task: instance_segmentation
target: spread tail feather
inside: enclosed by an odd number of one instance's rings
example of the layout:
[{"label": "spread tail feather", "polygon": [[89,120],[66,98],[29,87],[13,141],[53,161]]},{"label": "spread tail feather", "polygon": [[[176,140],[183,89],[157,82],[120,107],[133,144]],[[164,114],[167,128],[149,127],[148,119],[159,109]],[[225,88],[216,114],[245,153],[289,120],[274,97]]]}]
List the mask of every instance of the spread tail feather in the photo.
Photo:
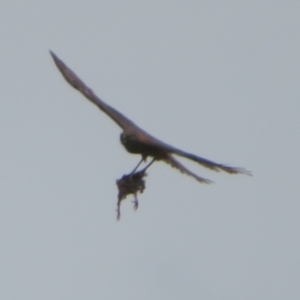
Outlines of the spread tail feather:
[{"label": "spread tail feather", "polygon": [[198,182],[203,183],[209,184],[213,182],[212,181],[201,177],[195,174],[190,171],[185,167],[171,155],[169,154],[167,158],[164,159],[164,163],[165,162],[170,165],[174,168],[178,169],[181,173],[188,175],[196,179]]}]

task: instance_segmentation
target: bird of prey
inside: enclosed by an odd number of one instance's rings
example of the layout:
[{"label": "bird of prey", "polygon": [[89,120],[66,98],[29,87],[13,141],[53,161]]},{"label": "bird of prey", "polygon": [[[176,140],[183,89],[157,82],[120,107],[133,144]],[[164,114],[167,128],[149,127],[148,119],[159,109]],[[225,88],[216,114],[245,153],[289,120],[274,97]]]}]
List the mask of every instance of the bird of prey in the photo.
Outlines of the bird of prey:
[{"label": "bird of prey", "polygon": [[142,159],[134,169],[131,174],[135,172],[141,163],[146,160],[147,157],[152,157],[152,160],[143,171],[147,169],[154,161],[162,161],[177,169],[181,172],[195,178],[198,182],[205,183],[211,183],[211,181],[195,174],[190,171],[174,158],[173,154],[192,160],[209,169],[216,171],[223,171],[230,174],[245,174],[250,175],[250,172],[242,168],[231,167],[223,164],[217,163],[184,151],[163,142],[154,137],[143,130],[117,110],[107,104],[102,100],[60,59],[51,51],[49,51],[57,67],[65,79],[71,86],[79,91],[89,100],[96,105],[119,125],[123,131],[120,136],[121,142],[128,152],[141,155]]}]

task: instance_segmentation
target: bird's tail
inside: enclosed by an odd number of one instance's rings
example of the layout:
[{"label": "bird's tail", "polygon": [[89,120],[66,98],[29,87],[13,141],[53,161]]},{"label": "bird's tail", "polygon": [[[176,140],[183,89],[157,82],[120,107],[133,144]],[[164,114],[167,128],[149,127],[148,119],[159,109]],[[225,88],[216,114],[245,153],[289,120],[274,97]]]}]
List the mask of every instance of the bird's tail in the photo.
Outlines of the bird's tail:
[{"label": "bird's tail", "polygon": [[194,178],[199,182],[208,184],[213,183],[212,181],[201,177],[195,174],[190,171],[185,167],[170,154],[168,154],[168,155],[165,159],[164,157],[164,162],[165,162],[170,165],[174,168],[178,169],[181,173],[188,175]]}]

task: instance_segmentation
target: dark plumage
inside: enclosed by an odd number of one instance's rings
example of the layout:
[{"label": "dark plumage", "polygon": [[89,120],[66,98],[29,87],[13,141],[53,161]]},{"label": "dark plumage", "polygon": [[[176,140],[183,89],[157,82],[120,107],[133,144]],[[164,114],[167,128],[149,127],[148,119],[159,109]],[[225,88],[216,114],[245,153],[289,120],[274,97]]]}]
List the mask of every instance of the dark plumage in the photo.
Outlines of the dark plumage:
[{"label": "dark plumage", "polygon": [[56,65],[68,83],[83,94],[88,99],[96,105],[119,125],[123,130],[121,137],[121,142],[128,152],[136,154],[141,154],[142,160],[134,170],[133,173],[144,159],[145,160],[148,156],[153,158],[153,160],[148,166],[155,160],[161,160],[165,162],[183,173],[193,177],[198,181],[202,183],[210,183],[212,182],[193,173],[186,168],[178,161],[174,158],[172,154],[175,154],[192,160],[209,169],[216,171],[223,171],[232,174],[245,174],[250,175],[250,172],[242,168],[237,168],[217,163],[184,151],[169,145],[155,138],[140,128],[121,113],[101,100],[100,98],[96,96],[92,90],[70,69],[51,51],[50,52]]}]

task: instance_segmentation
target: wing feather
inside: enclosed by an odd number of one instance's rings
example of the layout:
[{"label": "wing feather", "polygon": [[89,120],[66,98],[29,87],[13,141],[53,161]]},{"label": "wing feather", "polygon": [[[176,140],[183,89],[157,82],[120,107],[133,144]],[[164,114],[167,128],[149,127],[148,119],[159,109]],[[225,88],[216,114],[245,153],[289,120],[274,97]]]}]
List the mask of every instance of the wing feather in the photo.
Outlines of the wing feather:
[{"label": "wing feather", "polygon": [[110,117],[124,130],[129,127],[136,126],[135,124],[121,113],[101,100],[98,96],[94,94],[93,90],[86,85],[70,68],[51,51],[49,51],[57,67],[65,79],[71,86],[79,91],[89,100],[96,105],[105,113]]}]

